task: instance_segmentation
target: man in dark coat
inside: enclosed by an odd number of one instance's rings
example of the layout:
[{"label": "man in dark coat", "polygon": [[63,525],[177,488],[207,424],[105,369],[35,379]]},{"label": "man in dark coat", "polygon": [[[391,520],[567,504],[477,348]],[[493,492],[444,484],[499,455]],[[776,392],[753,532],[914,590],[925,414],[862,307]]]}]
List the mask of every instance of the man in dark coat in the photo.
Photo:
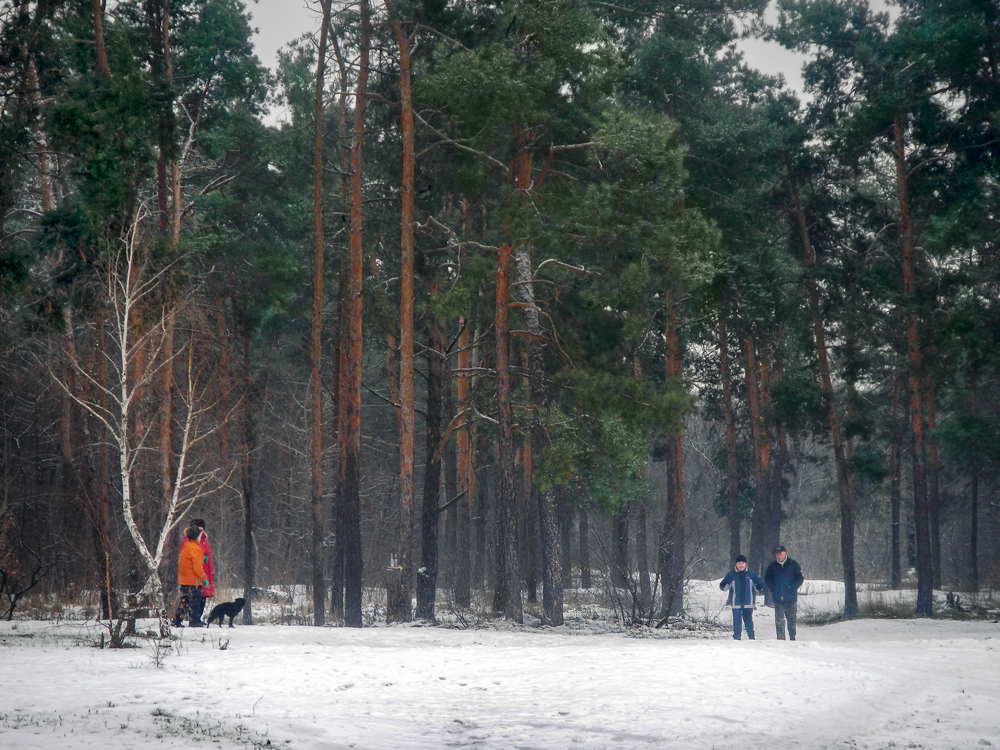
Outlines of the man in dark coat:
[{"label": "man in dark coat", "polygon": [[720,590],[730,590],[727,605],[731,606],[733,615],[733,637],[736,641],[741,639],[742,627],[744,623],[749,640],[755,639],[753,621],[752,617],[755,604],[756,595],[763,591],[763,584],[759,577],[747,568],[747,558],[743,555],[738,555],[736,559],[734,569],[729,571],[720,583]]},{"label": "man in dark coat", "polygon": [[776,631],[778,640],[785,640],[786,620],[789,639],[795,641],[796,634],[797,593],[804,581],[800,565],[788,556],[784,546],[779,546],[774,549],[775,561],[770,564],[765,573],[764,580],[771,592],[774,606]]}]

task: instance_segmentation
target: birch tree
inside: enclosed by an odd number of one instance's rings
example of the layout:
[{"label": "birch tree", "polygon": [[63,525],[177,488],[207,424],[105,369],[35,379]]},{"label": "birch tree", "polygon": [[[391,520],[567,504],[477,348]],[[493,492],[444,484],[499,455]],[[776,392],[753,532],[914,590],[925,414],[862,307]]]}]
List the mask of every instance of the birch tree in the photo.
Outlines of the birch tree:
[{"label": "birch tree", "polygon": [[[122,517],[145,569],[145,583],[140,592],[157,615],[161,638],[170,634],[162,582],[159,571],[171,535],[193,503],[224,480],[220,467],[209,467],[197,457],[197,447],[226,420],[215,415],[205,371],[196,362],[195,343],[193,339],[166,356],[169,319],[180,312],[183,302],[162,311],[154,323],[143,330],[135,327],[137,309],[151,307],[171,268],[156,270],[151,267],[145,245],[143,214],[136,215],[117,251],[108,259],[104,290],[107,307],[106,377],[102,378],[91,372],[80,355],[68,354],[73,375],[89,384],[89,389],[74,389],[53,368],[49,370],[58,385],[102,426],[113,451],[117,452]],[[136,493],[144,454],[156,450],[153,423],[137,417],[155,395],[150,387],[165,368],[178,368],[182,371],[175,391],[181,406],[176,412],[178,439],[174,446],[171,492],[165,496]],[[138,519],[146,517],[155,519],[150,531],[144,532]]]}]

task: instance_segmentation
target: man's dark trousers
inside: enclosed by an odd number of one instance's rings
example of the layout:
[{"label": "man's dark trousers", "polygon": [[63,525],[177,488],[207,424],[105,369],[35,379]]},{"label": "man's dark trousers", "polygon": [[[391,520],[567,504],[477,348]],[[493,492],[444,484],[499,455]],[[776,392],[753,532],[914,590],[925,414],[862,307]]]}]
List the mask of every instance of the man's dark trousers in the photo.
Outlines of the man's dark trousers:
[{"label": "man's dark trousers", "polygon": [[797,602],[792,602],[782,603],[774,602],[774,610],[777,638],[780,640],[785,640],[786,624],[787,619],[787,628],[789,639],[794,641],[796,638],[796,628]]}]

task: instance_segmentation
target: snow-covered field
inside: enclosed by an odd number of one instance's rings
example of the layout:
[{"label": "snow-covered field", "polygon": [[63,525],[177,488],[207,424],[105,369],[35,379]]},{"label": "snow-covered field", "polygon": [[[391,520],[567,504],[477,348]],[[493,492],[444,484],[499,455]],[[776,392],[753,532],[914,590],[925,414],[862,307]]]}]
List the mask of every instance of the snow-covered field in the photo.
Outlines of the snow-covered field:
[{"label": "snow-covered field", "polygon": [[[686,750],[804,748],[924,748],[969,750],[1000,745],[1000,624],[991,621],[917,620],[861,620],[818,627],[801,627],[798,642],[776,642],[770,609],[756,613],[758,640],[734,642],[724,630],[692,631],[692,638],[662,631],[596,632],[587,629],[499,628],[469,630],[406,626],[353,629],[265,625],[232,629],[184,630],[169,652],[156,652],[155,641],[139,639],[139,649],[105,650],[94,649],[100,630],[93,622],[0,622],[0,749],[253,747],[395,749],[463,747],[496,748],[682,748]],[[691,591],[691,600],[728,622],[710,582]],[[818,585],[807,599],[836,596],[836,587]]]}]

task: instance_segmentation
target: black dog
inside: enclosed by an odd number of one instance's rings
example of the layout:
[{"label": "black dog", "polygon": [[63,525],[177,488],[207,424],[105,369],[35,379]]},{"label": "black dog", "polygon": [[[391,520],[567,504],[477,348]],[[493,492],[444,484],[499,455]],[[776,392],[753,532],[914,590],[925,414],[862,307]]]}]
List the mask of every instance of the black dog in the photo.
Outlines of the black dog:
[{"label": "black dog", "polygon": [[207,620],[209,627],[217,618],[219,623],[220,628],[223,627],[223,621],[227,616],[229,619],[229,627],[233,629],[233,618],[240,613],[243,608],[245,601],[243,598],[238,598],[232,602],[226,602],[215,605],[212,609]]}]

